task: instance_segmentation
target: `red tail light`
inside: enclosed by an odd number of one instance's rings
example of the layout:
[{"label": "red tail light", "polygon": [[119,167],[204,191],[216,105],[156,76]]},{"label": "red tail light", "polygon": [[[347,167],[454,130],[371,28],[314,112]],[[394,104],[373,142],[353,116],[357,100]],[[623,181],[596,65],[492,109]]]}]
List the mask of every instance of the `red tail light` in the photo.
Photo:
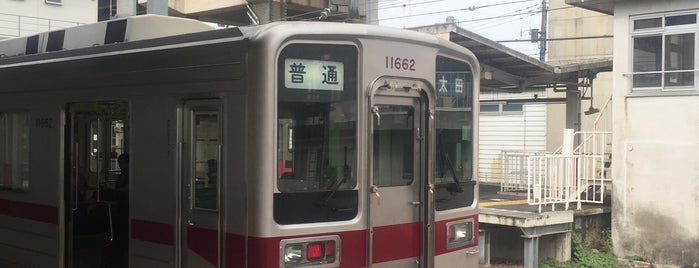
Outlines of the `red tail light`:
[{"label": "red tail light", "polygon": [[306,248],[306,259],[311,260],[322,258],[324,257],[324,248],[325,244],[317,243],[311,243],[313,244],[308,244]]},{"label": "red tail light", "polygon": [[280,242],[280,267],[299,267],[303,266],[324,267],[335,267],[339,266],[340,246],[340,241],[339,236],[333,235],[332,236],[312,237],[305,238],[285,239]]}]

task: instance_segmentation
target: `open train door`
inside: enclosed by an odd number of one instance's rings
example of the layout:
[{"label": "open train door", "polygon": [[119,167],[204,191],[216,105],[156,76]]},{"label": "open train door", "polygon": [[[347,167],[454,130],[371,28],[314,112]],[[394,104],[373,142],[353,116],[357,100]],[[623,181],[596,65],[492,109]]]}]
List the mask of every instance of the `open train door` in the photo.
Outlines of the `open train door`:
[{"label": "open train door", "polygon": [[433,267],[433,224],[432,183],[427,169],[429,156],[428,143],[430,134],[428,130],[431,123],[429,107],[429,97],[423,90],[429,86],[421,81],[387,78],[382,78],[375,82],[370,100],[370,114],[369,143],[370,147],[369,214],[369,223],[370,267]]},{"label": "open train door", "polygon": [[223,124],[221,103],[217,100],[193,100],[185,102],[182,117],[182,150],[181,157],[182,161],[181,170],[182,185],[181,226],[181,238],[179,247],[181,251],[181,267],[185,268],[202,267],[221,267],[221,210],[221,204],[223,199],[221,190],[222,180],[220,163],[223,132]]},{"label": "open train door", "polygon": [[129,195],[128,172],[129,126],[128,103],[120,101],[70,103],[66,105],[66,118],[64,147],[65,171],[64,179],[66,204],[65,229],[66,267],[86,268],[101,267],[112,267],[119,268],[128,266]]}]

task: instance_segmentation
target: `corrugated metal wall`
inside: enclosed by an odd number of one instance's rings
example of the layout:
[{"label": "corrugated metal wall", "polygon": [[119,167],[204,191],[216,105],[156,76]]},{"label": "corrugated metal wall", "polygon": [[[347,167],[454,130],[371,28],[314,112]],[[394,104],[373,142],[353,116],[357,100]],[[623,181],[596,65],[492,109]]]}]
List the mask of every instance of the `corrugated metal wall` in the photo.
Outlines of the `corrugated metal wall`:
[{"label": "corrugated metal wall", "polygon": [[544,151],[546,144],[546,104],[523,104],[523,112],[501,113],[480,113],[480,120],[479,178],[481,182],[500,182],[501,178],[502,151],[507,150],[530,151]]}]

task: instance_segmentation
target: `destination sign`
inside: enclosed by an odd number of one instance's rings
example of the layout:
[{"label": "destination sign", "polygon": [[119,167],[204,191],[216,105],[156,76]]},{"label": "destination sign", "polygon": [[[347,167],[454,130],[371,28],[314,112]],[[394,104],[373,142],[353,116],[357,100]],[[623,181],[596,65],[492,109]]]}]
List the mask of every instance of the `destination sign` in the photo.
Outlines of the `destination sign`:
[{"label": "destination sign", "polygon": [[465,72],[436,72],[436,85],[437,96],[443,100],[449,99],[449,103],[444,103],[439,106],[456,107],[471,107],[470,103],[467,102],[471,99],[468,97],[472,95],[473,85],[470,78],[471,73]]},{"label": "destination sign", "polygon": [[285,87],[291,89],[327,90],[338,91],[343,90],[344,82],[344,66],[342,62],[301,59],[293,59],[289,58],[285,60]]}]

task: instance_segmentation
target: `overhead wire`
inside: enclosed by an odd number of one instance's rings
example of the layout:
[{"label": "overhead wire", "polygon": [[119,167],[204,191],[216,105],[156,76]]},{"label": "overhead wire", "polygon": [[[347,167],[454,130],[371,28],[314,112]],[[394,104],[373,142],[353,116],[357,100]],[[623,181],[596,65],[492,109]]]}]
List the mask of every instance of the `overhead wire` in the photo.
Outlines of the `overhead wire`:
[{"label": "overhead wire", "polygon": [[[526,2],[537,1],[535,0],[519,0],[508,2],[477,6],[472,6],[459,9],[455,9],[442,11],[418,14],[406,15],[390,18],[374,19],[368,22],[373,23],[384,20],[388,20],[421,16],[435,14],[451,12],[456,11],[460,11],[469,10],[473,11],[477,9],[491,7],[513,4],[517,3]],[[391,6],[373,8],[366,11],[368,12],[383,10],[395,8],[405,8],[420,5],[426,4],[447,1],[445,0],[431,0],[422,2],[405,4],[395,4]],[[294,18],[316,13],[322,12],[319,10],[297,15],[280,18],[279,20],[284,20],[290,18]],[[339,14],[332,14],[327,17],[347,16],[346,14],[343,13]],[[316,18],[304,18],[305,21],[316,20]]]},{"label": "overhead wire", "polygon": [[[482,30],[502,24],[506,21],[510,22],[512,17],[520,16],[514,20],[521,19],[527,16],[533,16],[542,12],[538,7],[540,7],[539,2],[537,4],[516,10],[508,14],[460,21],[457,21],[456,24],[467,24],[475,22],[479,22],[488,21],[485,23],[477,24],[480,28],[477,30]],[[473,6],[465,8],[415,14],[373,20],[369,22],[375,22],[385,20],[389,20],[422,16],[443,13],[458,11],[471,10],[475,8]],[[369,11],[401,7],[407,7],[413,5],[418,5],[446,1],[444,0],[432,0],[416,3],[395,5],[387,7],[380,7],[376,9],[372,9]],[[534,1],[535,0],[522,0],[518,1],[515,1],[481,6],[476,8],[487,7],[509,4]],[[535,56],[539,54],[530,49],[524,52],[526,55]],[[549,9],[548,12],[567,9],[575,7],[568,6],[559,8]],[[291,17],[298,17],[304,15],[312,14],[318,12],[317,11],[301,14]],[[332,14],[327,17],[345,16],[347,14]],[[317,20],[314,18],[306,18],[305,20]]]},{"label": "overhead wire", "polygon": [[[482,31],[496,27],[514,22],[523,20],[526,18],[535,16],[538,13],[531,13],[533,14],[524,15],[514,18],[509,19],[505,18],[501,18],[503,19],[497,21],[489,22],[484,23],[479,26],[473,27],[474,26],[464,27],[471,31],[476,32]],[[520,35],[521,33],[521,28],[520,30]]]},{"label": "overhead wire", "polygon": [[[414,17],[444,13],[470,10],[474,7],[465,7],[467,8],[445,10],[443,11],[429,12],[425,13],[400,16],[385,18],[376,19],[369,22],[385,21],[397,19]],[[528,14],[537,13],[541,13],[540,9],[539,11],[527,12],[508,15],[503,15],[485,18],[481,18],[473,20],[463,21],[457,22],[459,23],[486,20],[490,19],[499,18]],[[477,7],[477,8],[486,7],[490,7],[500,5],[510,4],[522,2],[528,2],[533,0],[523,0],[519,1],[516,1],[489,5]]]},{"label": "overhead wire", "polygon": [[388,4],[392,4],[396,2],[407,2],[410,0],[387,0],[385,1],[384,1],[377,3],[378,8],[379,7],[384,6]]},{"label": "overhead wire", "polygon": [[[475,22],[468,25],[469,30],[473,31],[477,31],[500,25],[524,18],[528,15],[523,15],[517,18],[500,18],[493,21],[487,21]],[[540,3],[536,3],[538,4],[533,5],[510,12],[505,15],[517,13],[532,9],[537,9],[540,7]],[[527,16],[534,16],[536,14],[531,14]]]}]

